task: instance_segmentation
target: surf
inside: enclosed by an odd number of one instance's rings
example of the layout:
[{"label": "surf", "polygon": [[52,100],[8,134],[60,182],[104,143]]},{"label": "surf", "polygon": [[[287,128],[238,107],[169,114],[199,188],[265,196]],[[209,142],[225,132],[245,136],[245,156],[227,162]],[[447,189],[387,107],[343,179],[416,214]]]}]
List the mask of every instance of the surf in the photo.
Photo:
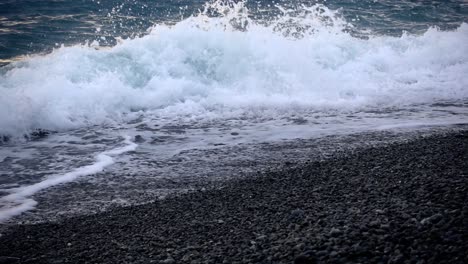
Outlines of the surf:
[{"label": "surf", "polygon": [[352,26],[337,12],[322,5],[303,6],[297,10],[277,6],[281,11],[281,15],[264,19],[253,19],[243,1],[235,4],[218,1],[207,5],[202,12],[172,25],[160,24],[153,26],[145,36],[120,41],[116,46],[104,48],[91,44],[56,48],[51,54],[31,56],[0,68],[0,135],[11,137],[28,134],[37,130],[61,131],[99,125],[110,126],[128,122],[144,116],[173,122],[207,122],[248,117],[253,120],[280,119],[296,115],[307,116],[331,112],[341,114],[400,110],[415,107],[421,110],[434,103],[447,102],[464,105],[468,97],[468,47],[458,44],[468,42],[468,24],[462,23],[456,30],[448,31],[431,28],[422,34],[415,35],[406,33],[401,36],[372,35],[360,36],[351,33]]}]

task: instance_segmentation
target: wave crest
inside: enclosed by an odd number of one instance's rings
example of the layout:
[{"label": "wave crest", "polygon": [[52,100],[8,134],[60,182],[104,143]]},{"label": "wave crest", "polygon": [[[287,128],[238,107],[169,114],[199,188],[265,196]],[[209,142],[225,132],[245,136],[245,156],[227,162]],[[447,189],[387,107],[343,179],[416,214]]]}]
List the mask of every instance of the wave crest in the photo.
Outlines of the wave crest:
[{"label": "wave crest", "polygon": [[336,12],[321,5],[291,9],[282,9],[282,15],[273,18],[256,20],[250,17],[243,1],[233,4],[217,1],[199,14],[172,25],[155,25],[145,37],[126,40],[111,48],[101,48],[85,45],[59,48],[49,55],[30,57],[2,68],[0,75],[0,135],[15,135],[28,133],[36,129],[63,130],[86,126],[120,122],[143,115],[154,115],[165,119],[196,118],[200,120],[216,118],[235,118],[252,112],[256,115],[273,117],[299,113],[332,111],[339,112],[362,111],[378,108],[400,108],[410,105],[421,105],[444,101],[466,101],[468,97],[468,47],[459,43],[468,43],[468,24],[462,24],[456,31],[443,31],[433,28],[421,35],[385,36],[370,36],[366,39],[355,37],[348,33],[350,25]]}]

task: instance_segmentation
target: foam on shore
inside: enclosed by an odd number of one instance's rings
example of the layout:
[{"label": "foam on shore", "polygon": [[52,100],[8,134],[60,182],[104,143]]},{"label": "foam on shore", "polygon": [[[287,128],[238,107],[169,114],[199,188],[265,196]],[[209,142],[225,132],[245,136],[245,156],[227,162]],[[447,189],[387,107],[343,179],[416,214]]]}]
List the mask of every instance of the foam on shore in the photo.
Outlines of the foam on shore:
[{"label": "foam on shore", "polygon": [[87,166],[77,168],[70,172],[62,175],[57,175],[49,177],[42,181],[35,184],[14,189],[13,189],[11,194],[0,198],[0,222],[3,222],[26,211],[33,209],[38,203],[30,197],[38,192],[60,184],[67,183],[76,180],[77,178],[98,173],[102,171],[107,167],[111,165],[115,162],[112,156],[116,156],[131,151],[135,150],[138,145],[130,140],[130,137],[126,136],[124,142],[126,145],[122,147],[116,148],[100,153],[96,157],[96,162]]}]

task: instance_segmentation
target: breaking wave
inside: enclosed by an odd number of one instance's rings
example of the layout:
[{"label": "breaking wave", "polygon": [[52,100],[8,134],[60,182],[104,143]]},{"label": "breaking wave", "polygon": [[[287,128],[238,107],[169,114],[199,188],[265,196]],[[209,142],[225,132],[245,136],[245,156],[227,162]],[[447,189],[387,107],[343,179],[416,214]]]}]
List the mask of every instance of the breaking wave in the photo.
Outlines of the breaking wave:
[{"label": "breaking wave", "polygon": [[294,114],[332,111],[339,112],[350,112],[431,104],[444,101],[467,101],[468,94],[468,45],[468,25],[464,23],[456,30],[446,32],[433,27],[419,35],[404,34],[400,37],[376,35],[363,38],[350,33],[350,26],[338,13],[322,5],[303,6],[298,10],[281,9],[282,15],[265,20],[252,20],[244,3],[228,4],[216,2],[207,6],[203,12],[172,25],[154,25],[145,37],[123,40],[112,48],[102,48],[93,44],[62,47],[49,54],[33,56],[0,68],[0,135],[23,135],[36,129],[65,130],[86,126],[119,123],[144,115],[151,115],[166,119],[189,119],[206,120],[220,118],[237,118],[247,115],[275,117]]}]

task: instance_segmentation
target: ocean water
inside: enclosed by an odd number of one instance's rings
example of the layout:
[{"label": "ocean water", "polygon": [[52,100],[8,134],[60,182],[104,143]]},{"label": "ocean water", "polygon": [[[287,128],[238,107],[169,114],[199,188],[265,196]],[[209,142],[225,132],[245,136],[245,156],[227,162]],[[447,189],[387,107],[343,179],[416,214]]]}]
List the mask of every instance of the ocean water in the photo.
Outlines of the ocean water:
[{"label": "ocean water", "polygon": [[[42,1],[19,0],[0,2],[0,183],[0,222],[22,214],[27,216],[87,212],[117,204],[131,204],[151,201],[182,186],[188,189],[200,179],[227,178],[244,169],[281,156],[261,157],[256,152],[265,144],[272,146],[286,142],[373,131],[414,130],[418,128],[468,123],[468,3],[464,1],[239,1],[140,1],[54,0]],[[301,160],[300,153],[292,151],[286,159]]]}]

